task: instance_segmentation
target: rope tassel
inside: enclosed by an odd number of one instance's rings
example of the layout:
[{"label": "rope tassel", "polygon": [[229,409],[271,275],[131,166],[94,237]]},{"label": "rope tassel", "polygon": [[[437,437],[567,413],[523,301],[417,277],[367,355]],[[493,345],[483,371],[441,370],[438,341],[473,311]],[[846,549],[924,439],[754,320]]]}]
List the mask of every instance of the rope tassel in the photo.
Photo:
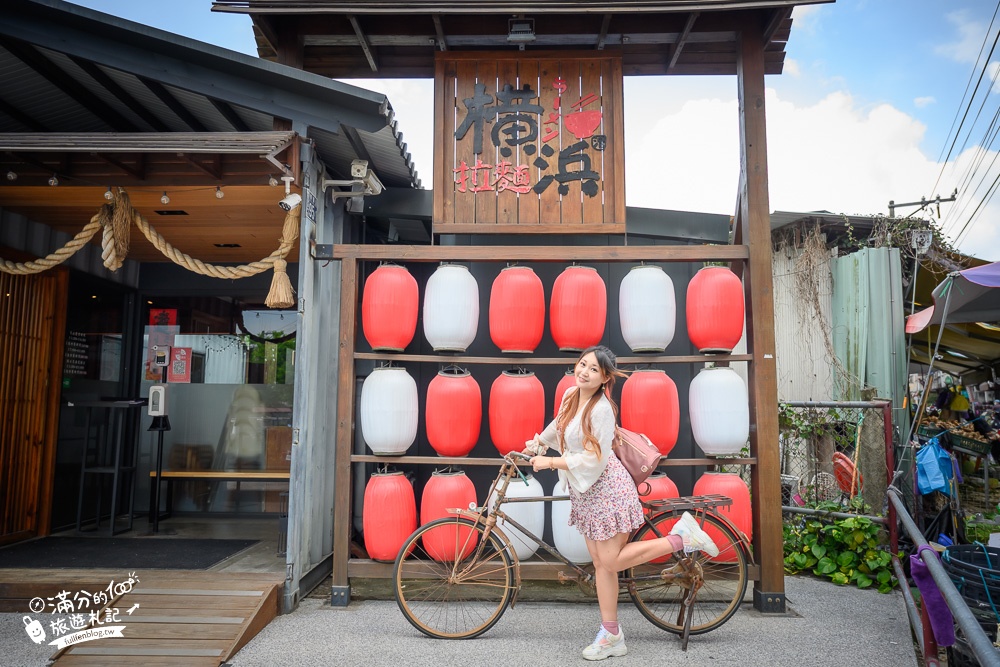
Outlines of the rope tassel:
[{"label": "rope tassel", "polygon": [[270,290],[265,300],[265,305],[269,308],[289,308],[295,305],[294,291],[286,271],[287,263],[284,259],[279,259],[274,264],[274,272]]}]

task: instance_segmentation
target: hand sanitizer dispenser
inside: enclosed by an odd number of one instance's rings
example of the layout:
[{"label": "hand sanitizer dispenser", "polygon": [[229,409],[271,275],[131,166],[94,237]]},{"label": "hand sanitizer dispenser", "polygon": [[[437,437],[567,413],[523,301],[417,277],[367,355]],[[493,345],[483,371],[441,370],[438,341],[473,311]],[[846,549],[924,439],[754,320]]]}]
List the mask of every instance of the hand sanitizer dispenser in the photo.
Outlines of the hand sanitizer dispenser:
[{"label": "hand sanitizer dispenser", "polygon": [[150,386],[148,401],[148,415],[155,417],[167,415],[167,386],[162,384],[158,384]]}]

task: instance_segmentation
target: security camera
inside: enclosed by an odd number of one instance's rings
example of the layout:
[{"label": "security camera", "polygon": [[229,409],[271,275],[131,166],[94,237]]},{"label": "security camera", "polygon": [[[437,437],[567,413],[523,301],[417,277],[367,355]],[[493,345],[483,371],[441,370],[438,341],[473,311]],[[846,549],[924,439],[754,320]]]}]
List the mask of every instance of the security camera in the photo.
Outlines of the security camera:
[{"label": "security camera", "polygon": [[371,195],[378,195],[383,191],[384,186],[373,171],[368,170],[366,174],[362,179],[364,184]]},{"label": "security camera", "polygon": [[283,198],[279,203],[279,207],[286,212],[291,210],[300,204],[302,200],[300,195],[297,193],[290,193]]},{"label": "security camera", "polygon": [[367,160],[356,159],[351,162],[351,176],[355,179],[364,179],[369,172]]}]

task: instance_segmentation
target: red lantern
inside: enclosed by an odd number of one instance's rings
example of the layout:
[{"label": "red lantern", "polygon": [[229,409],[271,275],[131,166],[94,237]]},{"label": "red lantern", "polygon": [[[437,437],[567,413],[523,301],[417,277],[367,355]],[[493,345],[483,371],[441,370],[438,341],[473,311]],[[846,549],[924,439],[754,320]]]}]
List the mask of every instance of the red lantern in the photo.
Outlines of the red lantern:
[{"label": "red lantern", "polygon": [[[648,493],[640,495],[640,500],[645,501],[678,498],[679,492],[675,484],[665,473],[655,471],[647,480],[650,486]],[[663,535],[667,535],[679,519],[667,519],[656,524]],[[668,554],[659,558],[654,559],[650,562],[659,563],[667,561],[672,557]],[[645,539],[656,539],[656,534],[652,532],[647,532]],[[653,512],[644,508],[644,513],[648,515]]]},{"label": "red lantern", "polygon": [[566,372],[566,373],[557,385],[555,392],[554,411],[553,418],[557,417],[560,409],[565,392],[570,388],[576,386],[576,381],[575,374],[572,370]]},{"label": "red lantern", "polygon": [[686,310],[688,335],[691,342],[701,353],[730,353],[742,337],[744,326],[744,295],[742,281],[727,267],[711,266],[699,270],[687,285]]},{"label": "red lantern", "polygon": [[412,340],[416,330],[419,296],[419,292],[416,280],[404,267],[390,264],[382,264],[368,278],[365,283],[362,296],[362,327],[365,338],[374,351],[403,351]]},{"label": "red lantern", "polygon": [[534,373],[528,372],[504,371],[492,384],[489,401],[489,417],[490,435],[493,443],[502,456],[512,451],[523,451],[526,442],[543,430],[545,414],[544,405],[544,388]]},{"label": "red lantern", "polygon": [[[463,471],[451,472],[442,472],[434,471],[425,486],[422,494],[420,510],[421,526],[440,518],[456,515],[447,511],[456,508],[466,509],[476,504],[476,491],[473,483]],[[425,533],[422,538],[423,547],[430,557],[439,561],[454,561],[465,557],[476,547],[477,537],[470,528],[461,528],[449,525],[436,528]]]},{"label": "red lantern", "polygon": [[552,337],[560,351],[580,351],[598,343],[604,338],[607,308],[607,293],[605,283],[594,267],[570,266],[559,275],[554,283],[551,297],[550,326]]},{"label": "red lantern", "polygon": [[[692,495],[721,495],[733,499],[732,506],[718,508],[719,513],[724,515],[750,539],[752,535],[752,518],[751,501],[748,487],[739,475],[728,473],[718,473],[706,472],[697,480],[693,488]],[[735,562],[735,556],[728,540],[724,538],[721,532],[706,524],[706,531],[720,549],[720,555],[712,559],[721,562]]]},{"label": "red lantern", "polygon": [[632,373],[623,384],[621,402],[621,420],[624,428],[644,434],[655,444],[662,455],[667,456],[677,442],[680,422],[678,392],[674,381],[662,370],[640,370]]},{"label": "red lantern", "polygon": [[515,266],[503,269],[492,284],[489,309],[489,322],[491,339],[504,353],[532,353],[540,343],[544,332],[545,306],[543,284],[533,270],[527,267]]},{"label": "red lantern", "polygon": [[480,387],[474,378],[465,370],[454,368],[440,371],[429,384],[426,399],[426,432],[429,443],[440,456],[460,457],[467,456],[479,441],[482,416],[482,400]]},{"label": "red lantern", "polygon": [[417,527],[416,503],[412,485],[402,472],[376,473],[372,475],[365,489],[363,512],[363,529],[365,548],[372,559],[379,561],[394,561],[404,541]]}]

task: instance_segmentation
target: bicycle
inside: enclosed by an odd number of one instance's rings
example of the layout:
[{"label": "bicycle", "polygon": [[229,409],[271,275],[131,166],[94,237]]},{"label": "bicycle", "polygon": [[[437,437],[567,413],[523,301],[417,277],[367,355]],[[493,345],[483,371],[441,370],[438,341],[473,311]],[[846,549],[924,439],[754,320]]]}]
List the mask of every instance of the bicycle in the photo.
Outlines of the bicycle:
[{"label": "bicycle", "polygon": [[[564,497],[506,498],[507,488],[516,474],[528,484],[514,459],[528,460],[522,453],[514,452],[505,456],[484,507],[448,509],[453,515],[422,525],[404,541],[393,567],[395,598],[402,613],[417,630],[433,638],[470,639],[486,633],[515,602],[521,584],[520,561],[510,540],[498,523],[512,527],[573,571],[569,574],[559,571],[559,581],[576,581],[583,587],[593,588],[593,574],[560,554],[556,549],[503,512],[504,503],[564,500]],[[645,618],[660,628],[680,636],[684,651],[690,635],[704,634],[721,626],[733,616],[742,602],[748,582],[748,563],[753,564],[748,538],[717,510],[733,503],[721,494],[642,502],[647,511],[644,524],[632,533],[629,542],[666,536],[683,511],[690,511],[718,545],[720,554],[713,558],[697,551],[689,555],[676,552],[624,571],[619,576],[620,585]]]}]

